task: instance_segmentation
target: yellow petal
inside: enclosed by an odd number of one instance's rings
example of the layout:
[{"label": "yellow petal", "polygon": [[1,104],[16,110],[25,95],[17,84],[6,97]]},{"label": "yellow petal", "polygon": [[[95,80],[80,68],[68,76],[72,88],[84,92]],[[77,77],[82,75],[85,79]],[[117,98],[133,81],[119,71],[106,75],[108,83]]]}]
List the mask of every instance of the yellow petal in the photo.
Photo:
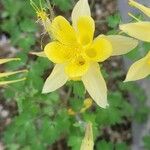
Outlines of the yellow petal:
[{"label": "yellow petal", "polygon": [[97,104],[98,105],[103,108],[106,108],[108,106],[107,99],[107,89],[106,84],[102,75],[100,71],[98,63],[92,63],[88,71],[82,78],[83,84],[84,82],[85,87],[92,98]]},{"label": "yellow petal", "polygon": [[149,65],[150,57],[150,51],[145,57],[135,62],[130,68],[128,72],[126,77],[125,82],[129,81],[133,81],[145,78],[146,77],[150,74],[150,63]]},{"label": "yellow petal", "polygon": [[16,61],[21,59],[19,58],[8,58],[4,59],[0,59],[0,64],[2,64],[12,61]]},{"label": "yellow petal", "polygon": [[52,62],[57,63],[62,63],[66,62],[71,58],[72,54],[72,52],[71,54],[72,50],[69,46],[67,47],[63,45],[58,42],[52,42],[48,44],[47,44],[44,49],[44,51],[46,55]]},{"label": "yellow petal", "polygon": [[80,77],[86,73],[89,67],[89,63],[81,57],[78,58],[78,59],[66,65],[65,70],[66,74],[70,77],[68,78],[75,78]]},{"label": "yellow petal", "polygon": [[14,83],[26,80],[26,78],[23,78],[21,79],[8,81],[0,81],[0,84],[1,86]]},{"label": "yellow petal", "polygon": [[146,7],[145,6],[140,4],[136,2],[134,1],[136,0],[129,0],[129,3],[130,5],[135,7],[142,11],[143,13],[150,17],[150,8]]},{"label": "yellow petal", "polygon": [[113,48],[112,55],[113,56],[118,55],[122,55],[127,53],[134,49],[138,44],[138,41],[132,38],[130,38],[125,36],[117,35],[109,35],[105,37],[110,41],[110,42],[112,45],[112,50]]},{"label": "yellow petal", "polygon": [[90,123],[88,123],[86,127],[85,136],[83,140],[82,141],[81,147],[80,150],[93,150],[94,145],[93,136],[92,124]]},{"label": "yellow petal", "polygon": [[77,21],[77,34],[79,39],[78,39],[81,44],[83,45],[87,45],[92,42],[95,29],[95,24],[93,19],[89,16],[81,16],[83,17],[79,17],[79,19]]},{"label": "yellow petal", "polygon": [[41,57],[46,57],[46,53],[45,55],[44,51],[40,52],[30,52],[31,55],[35,55]]},{"label": "yellow petal", "polygon": [[2,77],[6,77],[12,75],[25,72],[28,72],[28,70],[18,70],[20,71],[8,72],[4,73],[0,73],[0,79]]},{"label": "yellow petal", "polygon": [[77,20],[82,16],[91,16],[90,5],[89,7],[88,0],[79,0],[76,4],[72,12],[72,16],[71,16],[73,24],[73,26],[76,30],[77,26]]},{"label": "yellow petal", "polygon": [[132,23],[120,25],[120,29],[124,32],[133,37],[143,41],[150,42],[150,22],[138,22],[136,23]]},{"label": "yellow petal", "polygon": [[64,65],[60,64],[56,64],[52,72],[48,78],[47,78],[43,88],[42,93],[48,93],[54,91],[59,88],[61,87],[67,82],[68,78],[64,71]]},{"label": "yellow petal", "polygon": [[76,44],[76,34],[74,29],[70,24],[64,17],[60,16],[56,17],[52,22],[52,31],[53,35],[57,40],[63,44],[68,45]]},{"label": "yellow petal", "polygon": [[100,36],[98,37],[93,41],[92,45],[88,48],[87,48],[85,52],[87,57],[91,60],[98,62],[101,62],[105,60],[111,56],[112,52],[112,47],[111,43],[107,40],[107,38]]}]

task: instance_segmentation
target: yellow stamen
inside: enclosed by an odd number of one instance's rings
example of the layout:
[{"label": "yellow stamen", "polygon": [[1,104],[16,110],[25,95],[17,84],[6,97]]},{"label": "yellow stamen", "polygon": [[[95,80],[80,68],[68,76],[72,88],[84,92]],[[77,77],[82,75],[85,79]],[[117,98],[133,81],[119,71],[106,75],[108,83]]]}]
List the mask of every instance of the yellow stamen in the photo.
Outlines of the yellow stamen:
[{"label": "yellow stamen", "polygon": [[51,38],[51,33],[50,29],[51,23],[50,19],[48,18],[48,14],[46,12],[45,8],[42,7],[42,5],[41,0],[40,1],[40,8],[38,8],[38,6],[32,1],[34,0],[30,0],[30,3],[33,8],[36,12],[38,18],[41,20],[44,27],[47,32],[48,32]]},{"label": "yellow stamen", "polygon": [[34,9],[35,11],[39,11],[39,8],[37,6],[33,1],[34,0],[30,0],[30,4]]},{"label": "yellow stamen", "polygon": [[37,13],[37,17],[41,19],[42,21],[46,21],[46,20],[48,17],[48,15],[46,14],[47,13],[42,10],[40,11],[35,12]]}]

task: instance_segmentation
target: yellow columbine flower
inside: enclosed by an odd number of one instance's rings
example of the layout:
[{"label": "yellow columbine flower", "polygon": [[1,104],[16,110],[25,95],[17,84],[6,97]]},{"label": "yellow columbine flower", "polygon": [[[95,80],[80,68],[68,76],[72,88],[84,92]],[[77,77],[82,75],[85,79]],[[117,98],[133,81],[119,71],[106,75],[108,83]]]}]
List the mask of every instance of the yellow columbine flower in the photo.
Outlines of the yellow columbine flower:
[{"label": "yellow columbine flower", "polygon": [[97,38],[93,39],[94,36],[95,26],[94,20],[92,19],[89,5],[87,0],[79,0],[75,6],[73,10],[71,18],[72,18],[72,27],[70,24],[64,17],[60,16],[55,17],[52,21],[50,25],[50,32],[55,40],[47,44],[44,49],[44,52],[34,53],[35,55],[48,57],[50,60],[56,64],[51,74],[47,79],[44,85],[42,93],[48,93],[53,91],[59,88],[65,84],[69,80],[79,80],[83,81],[85,87],[88,92],[92,98],[99,106],[104,108],[108,106],[107,99],[107,89],[106,84],[100,71],[98,62],[103,62],[111,56],[124,54],[130,51],[136,47],[138,43],[137,40],[123,36],[119,35],[111,35],[107,36],[103,35],[99,35]]},{"label": "yellow columbine flower", "polygon": [[82,141],[81,147],[80,150],[93,150],[94,146],[93,133],[92,127],[92,123],[88,123],[86,127],[85,136],[83,140]]},{"label": "yellow columbine flower", "polygon": [[[120,29],[124,32],[133,37],[143,41],[150,42],[150,21],[138,21],[140,22],[132,23],[131,23],[120,25]],[[148,16],[150,17],[150,8],[144,6],[138,3],[133,0],[129,0],[129,3],[130,5],[135,7],[139,9]]]},{"label": "yellow columbine flower", "polygon": [[[143,41],[150,42],[150,22],[146,21],[139,21],[135,23],[131,23],[120,25],[120,29],[124,32],[133,37]],[[130,68],[127,74],[125,81],[133,81],[145,78],[146,77],[150,74],[150,51],[145,57],[135,62]],[[148,16],[150,17],[150,8],[144,6],[138,3],[133,0],[130,0],[129,3],[130,5],[139,9]]]},{"label": "yellow columbine flower", "polygon": [[[0,78],[6,77],[16,74],[20,73],[27,72],[27,70],[20,70],[18,71],[8,72],[0,73]],[[6,81],[0,81],[0,84],[1,86],[13,83],[19,82],[24,80],[27,78],[23,78],[21,79]],[[12,61],[16,61],[21,59],[18,58],[7,58],[3,59],[0,59],[0,64],[2,64]]]}]

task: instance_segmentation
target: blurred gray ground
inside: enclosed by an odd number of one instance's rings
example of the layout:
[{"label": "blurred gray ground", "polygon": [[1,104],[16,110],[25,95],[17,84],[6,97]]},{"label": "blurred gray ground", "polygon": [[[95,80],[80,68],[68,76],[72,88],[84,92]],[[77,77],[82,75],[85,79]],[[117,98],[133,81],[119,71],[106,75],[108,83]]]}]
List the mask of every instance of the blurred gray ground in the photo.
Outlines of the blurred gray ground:
[{"label": "blurred gray ground", "polygon": [[[132,129],[133,141],[132,150],[144,150],[142,140],[144,135],[150,135],[150,115],[149,118],[146,123],[145,121],[143,124],[136,123],[138,122],[133,121],[132,125]],[[128,6],[128,0],[118,0],[118,5],[123,21],[123,23],[126,23],[130,21],[130,17],[128,16],[128,12],[136,13],[140,12],[136,9],[132,8]],[[147,105],[150,106],[150,91],[149,93],[150,85],[150,81],[148,78],[140,81],[138,81],[138,83],[145,91],[147,95]],[[145,4],[146,6],[150,6],[150,0],[136,0],[142,4]],[[127,70],[133,62],[130,60],[124,59],[125,65]],[[131,95],[131,102],[136,109],[138,109],[137,103],[135,98]],[[144,55],[142,48],[141,50],[141,54]]]}]

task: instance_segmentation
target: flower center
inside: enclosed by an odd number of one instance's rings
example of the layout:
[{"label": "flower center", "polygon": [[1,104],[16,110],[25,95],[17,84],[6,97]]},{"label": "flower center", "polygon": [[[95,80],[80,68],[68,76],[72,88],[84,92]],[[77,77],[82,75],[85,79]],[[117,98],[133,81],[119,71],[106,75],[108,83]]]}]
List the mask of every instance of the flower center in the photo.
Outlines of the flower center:
[{"label": "flower center", "polygon": [[85,64],[85,60],[82,56],[78,56],[80,57],[77,59],[77,65],[82,66]]},{"label": "flower center", "polygon": [[83,54],[84,50],[82,46],[79,44],[75,46],[77,47],[74,48],[73,57],[74,60],[79,60],[80,58],[80,61]]}]

